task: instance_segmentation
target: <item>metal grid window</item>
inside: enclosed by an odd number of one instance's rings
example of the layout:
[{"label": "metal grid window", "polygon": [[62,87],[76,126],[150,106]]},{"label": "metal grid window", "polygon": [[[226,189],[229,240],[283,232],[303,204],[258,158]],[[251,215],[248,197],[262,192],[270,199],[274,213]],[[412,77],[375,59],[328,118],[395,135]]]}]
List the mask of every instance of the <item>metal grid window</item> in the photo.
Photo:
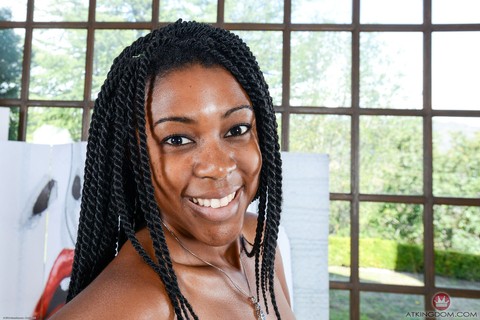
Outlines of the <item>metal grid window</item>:
[{"label": "metal grid window", "polygon": [[330,153],[330,175],[330,313],[332,319],[376,319],[404,317],[407,312],[432,310],[432,297],[439,291],[449,292],[458,311],[480,311],[480,273],[478,264],[480,253],[480,175],[480,109],[477,78],[480,71],[480,21],[476,1],[430,0],[387,1],[373,0],[292,0],[260,1],[206,0],[146,0],[112,1],[101,0],[49,1],[15,0],[0,5],[1,74],[0,83],[0,115],[8,114],[8,139],[33,142],[53,134],[71,141],[86,140],[93,102],[113,58],[137,37],[177,19],[204,21],[234,31],[247,41],[258,58],[269,84],[278,116],[282,150]]}]

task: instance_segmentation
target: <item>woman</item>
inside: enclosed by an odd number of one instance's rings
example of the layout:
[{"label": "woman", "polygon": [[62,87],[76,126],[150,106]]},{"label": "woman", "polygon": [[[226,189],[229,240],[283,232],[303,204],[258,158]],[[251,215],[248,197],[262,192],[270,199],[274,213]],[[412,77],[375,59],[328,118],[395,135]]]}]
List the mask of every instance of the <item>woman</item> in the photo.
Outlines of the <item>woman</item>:
[{"label": "woman", "polygon": [[[89,136],[81,215],[68,301],[54,319],[293,319],[279,251],[276,245],[281,205],[281,163],[274,111],[266,83],[253,55],[242,41],[230,32],[204,24],[178,21],[137,40],[116,59],[96,101]],[[248,205],[257,197],[259,201],[258,215],[246,212]]]}]

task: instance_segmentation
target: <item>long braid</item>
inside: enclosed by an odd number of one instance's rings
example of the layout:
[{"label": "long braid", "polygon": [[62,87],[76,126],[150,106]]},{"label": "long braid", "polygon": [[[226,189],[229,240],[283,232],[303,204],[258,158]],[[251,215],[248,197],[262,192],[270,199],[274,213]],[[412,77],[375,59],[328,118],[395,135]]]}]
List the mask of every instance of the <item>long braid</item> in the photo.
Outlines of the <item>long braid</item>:
[{"label": "long braid", "polygon": [[[139,177],[144,183],[140,199],[142,206],[142,211],[145,212],[145,217],[154,246],[156,256],[158,261],[162,261],[166,265],[161,267],[162,271],[166,273],[167,277],[162,277],[162,279],[169,287],[167,291],[172,302],[176,310],[176,313],[179,319],[183,319],[176,303],[180,302],[180,306],[187,319],[189,318],[185,308],[186,300],[181,293],[174,272],[162,227],[158,207],[155,201],[154,192],[151,177],[147,147],[145,108],[145,103],[144,99],[145,95],[144,85],[138,84],[136,92],[135,107],[135,111],[138,130],[138,140],[139,158],[137,159],[140,164]],[[138,73],[142,72],[143,83],[145,83],[146,75],[146,64],[138,65]],[[187,301],[187,308],[193,312]],[[148,49],[146,53],[148,55]]]},{"label": "long braid", "polygon": [[[246,45],[236,36],[227,31],[194,22],[177,22],[139,39],[126,49],[116,58],[96,101],[89,134],[80,222],[68,300],[72,299],[90,283],[113,258],[121,237],[119,230],[123,231],[141,257],[158,274],[164,285],[178,319],[198,319],[191,305],[180,291],[162,228],[161,214],[155,200],[147,146],[145,108],[145,85],[166,72],[180,68],[191,63],[199,63],[205,66],[222,65],[232,73],[247,93],[253,105],[256,118],[262,161],[260,184],[257,194],[259,201],[258,221],[253,249],[246,254],[255,257],[256,286],[258,298],[260,287],[266,304],[268,290],[278,320],[280,316],[274,293],[274,263],[281,207],[281,163],[275,116],[267,85],[254,57]],[[135,235],[137,217],[145,221],[154,247],[156,263],[146,252]],[[130,184],[134,185],[134,191],[126,191]],[[127,181],[128,177],[134,181]]]},{"label": "long braid", "polygon": [[[262,170],[266,173],[262,175],[261,181],[267,181],[268,190],[264,191],[268,197],[268,211],[265,211],[266,203],[264,198],[260,198],[259,214],[259,218],[257,226],[255,244],[259,245],[263,234],[262,266],[260,279],[263,297],[266,302],[266,290],[270,291],[270,294],[277,318],[280,318],[273,288],[274,284],[274,265],[276,246],[278,234],[278,228],[280,221],[281,204],[282,200],[281,191],[281,158],[279,157],[280,149],[278,142],[277,127],[273,108],[255,108],[256,116],[263,125],[260,125],[259,136],[260,141],[265,140],[264,149],[261,144],[263,161]],[[265,83],[262,75],[259,71],[258,66],[253,56],[249,51],[242,50],[234,45],[230,44],[227,46],[218,46],[224,49],[228,53],[234,55],[238,52],[244,53],[243,58],[249,62],[239,65],[242,67],[238,68],[234,65],[224,64],[234,75],[250,96],[254,107],[265,104],[270,105],[272,104],[271,98],[268,93],[268,89],[266,85],[262,88],[251,86],[250,83],[260,80],[260,83]],[[258,279],[258,257],[259,253],[257,248],[253,248],[252,251],[256,257],[256,271]],[[264,223],[266,215],[268,218],[265,227],[265,231],[263,231]],[[248,79],[249,76],[253,77],[260,77],[261,79]],[[257,296],[258,294],[258,282],[257,284]]]}]

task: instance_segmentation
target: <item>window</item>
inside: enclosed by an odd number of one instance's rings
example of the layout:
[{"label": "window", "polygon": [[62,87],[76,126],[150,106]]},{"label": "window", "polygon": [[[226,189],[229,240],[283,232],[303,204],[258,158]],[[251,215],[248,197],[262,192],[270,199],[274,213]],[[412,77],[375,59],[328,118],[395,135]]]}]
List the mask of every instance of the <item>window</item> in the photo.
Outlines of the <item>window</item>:
[{"label": "window", "polygon": [[330,153],[330,315],[332,319],[376,319],[405,317],[408,312],[431,310],[434,293],[445,290],[452,298],[452,311],[480,311],[480,105],[477,76],[480,72],[480,33],[479,2],[474,0],[414,0],[396,1],[374,0],[277,0],[273,1],[193,0],[138,0],[120,1],[10,0],[0,6],[0,121],[6,124],[0,138],[33,142],[62,142],[86,140],[93,102],[112,61],[122,48],[150,30],[181,18],[207,22],[236,32],[247,41],[258,58],[269,84],[278,116],[283,150]]}]

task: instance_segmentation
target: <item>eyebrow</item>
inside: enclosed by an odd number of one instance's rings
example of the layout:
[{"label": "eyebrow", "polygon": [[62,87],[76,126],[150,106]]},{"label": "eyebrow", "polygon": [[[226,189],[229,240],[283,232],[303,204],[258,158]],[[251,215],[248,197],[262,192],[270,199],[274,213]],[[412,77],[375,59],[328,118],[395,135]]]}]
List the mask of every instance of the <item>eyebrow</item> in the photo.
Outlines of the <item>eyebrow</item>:
[{"label": "eyebrow", "polygon": [[154,123],[154,127],[155,126],[161,123],[170,121],[184,123],[188,124],[192,123],[196,122],[195,121],[187,117],[179,117],[176,116],[172,117],[168,117],[162,118],[158,120]]},{"label": "eyebrow", "polygon": [[244,109],[248,109],[254,112],[253,107],[249,105],[240,105],[242,106],[235,107],[231,109],[228,110],[222,117],[222,118],[226,118],[232,114],[233,113],[240,110]]},{"label": "eyebrow", "polygon": [[[155,126],[161,123],[170,121],[183,123],[187,124],[191,124],[196,122],[192,119],[187,117],[177,116],[173,116],[171,117],[167,117],[161,118],[154,123],[154,127]],[[252,111],[253,112],[254,111],[252,106],[248,105],[242,105],[233,108],[226,111],[222,118],[226,118],[232,114],[233,113],[243,109],[248,109]]]}]

